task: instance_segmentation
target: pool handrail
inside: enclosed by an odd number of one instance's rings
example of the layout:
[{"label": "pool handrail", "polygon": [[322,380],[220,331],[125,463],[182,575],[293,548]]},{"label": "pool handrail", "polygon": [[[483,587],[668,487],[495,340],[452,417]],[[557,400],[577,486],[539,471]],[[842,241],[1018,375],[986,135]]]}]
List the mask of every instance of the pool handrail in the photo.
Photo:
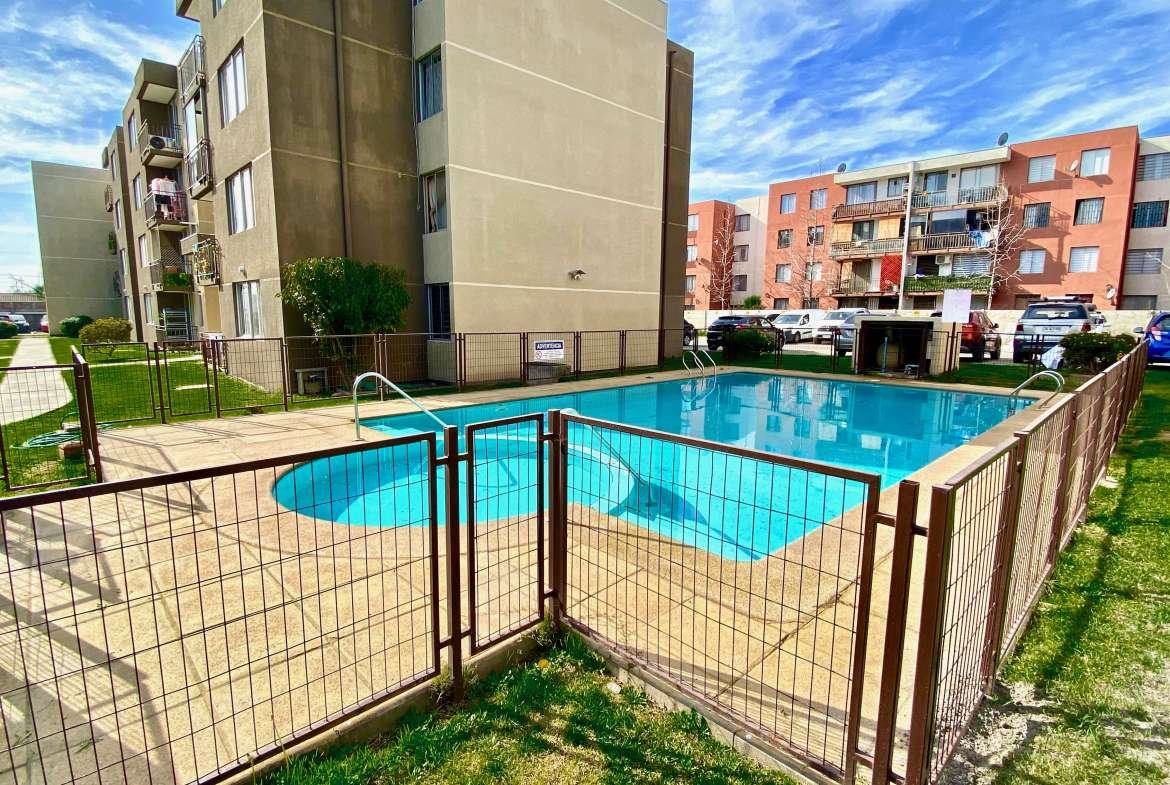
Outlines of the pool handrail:
[{"label": "pool handrail", "polygon": [[1037,407],[1042,409],[1057,395],[1063,390],[1065,383],[1064,377],[1060,374],[1053,370],[1045,369],[1034,374],[1016,387],[1009,394],[1009,399],[1018,399],[1021,392],[1032,382],[1041,378],[1050,378],[1056,380],[1057,388]]},{"label": "pool handrail", "polygon": [[446,428],[448,424],[438,417],[435,413],[423,406],[413,397],[383,375],[375,371],[368,371],[356,377],[353,386],[354,417],[355,425],[355,440],[362,441],[360,426],[358,390],[361,383],[368,378],[376,378],[396,392],[437,423],[441,430]]},{"label": "pool handrail", "polygon": [[[640,475],[613,447],[606,438],[599,433],[598,430],[588,423],[582,423],[580,424],[589,429],[605,447],[609,453],[619,465],[623,467],[636,481],[648,487],[652,487],[651,483]],[[567,406],[560,411],[565,414],[578,417],[583,417],[580,412],[575,409]]]},{"label": "pool handrail", "polygon": [[707,376],[706,371],[707,367],[699,353],[700,350],[709,362],[712,372],[712,376],[717,377],[718,373],[717,366],[713,358],[706,349],[691,348],[685,350],[682,356],[682,362],[685,369],[690,373],[691,369],[686,360],[687,354],[689,354],[694,358],[696,365],[702,376]]}]

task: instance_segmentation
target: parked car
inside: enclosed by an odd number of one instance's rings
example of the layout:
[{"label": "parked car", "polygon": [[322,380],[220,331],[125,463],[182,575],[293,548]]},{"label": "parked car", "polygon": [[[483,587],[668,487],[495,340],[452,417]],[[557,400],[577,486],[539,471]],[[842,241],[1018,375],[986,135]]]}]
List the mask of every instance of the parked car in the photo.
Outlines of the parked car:
[{"label": "parked car", "polygon": [[1170,311],[1163,311],[1155,314],[1144,328],[1140,327],[1134,329],[1135,333],[1143,334],[1148,343],[1148,358],[1150,362],[1170,362]]},{"label": "parked car", "polygon": [[712,351],[722,348],[726,334],[731,331],[746,329],[757,329],[774,336],[779,336],[776,328],[765,318],[758,316],[724,316],[718,318],[710,324],[707,330],[707,347]]},{"label": "parked car", "polygon": [[[969,321],[962,325],[961,344],[961,350],[970,353],[975,361],[983,361],[989,354],[991,359],[996,360],[1000,359],[1002,352],[1002,337],[997,331],[999,327],[998,323],[993,322],[986,312],[981,310],[970,310],[969,315]],[[936,319],[942,316],[942,311],[936,311],[930,315]]]},{"label": "parked car", "polygon": [[835,350],[838,357],[843,357],[852,353],[855,342],[856,325],[855,321],[857,317],[864,314],[858,313],[852,313],[845,318],[839,326],[835,346]]},{"label": "parked car", "polygon": [[798,343],[805,339],[814,340],[820,323],[826,314],[822,309],[786,311],[774,316],[770,322],[776,329],[783,332],[785,342]]},{"label": "parked car", "polygon": [[851,315],[869,313],[867,308],[842,308],[828,312],[820,322],[814,338],[815,343],[832,342],[834,332],[843,325]]},{"label": "parked car", "polygon": [[694,346],[696,341],[697,335],[694,325],[684,319],[683,322],[683,346]]},{"label": "parked car", "polygon": [[30,333],[32,330],[31,326],[23,314],[15,313],[10,315],[11,317],[11,321],[17,325],[20,333]]},{"label": "parked car", "polygon": [[1032,358],[1056,346],[1066,334],[1073,332],[1091,332],[1094,328],[1093,315],[1096,309],[1092,305],[1073,298],[1053,298],[1032,303],[1025,310],[1017,324],[1013,345],[1013,361],[1018,363],[1027,362]]},{"label": "parked car", "polygon": [[49,333],[49,319],[47,315],[42,315],[39,320],[37,329],[43,333]]}]

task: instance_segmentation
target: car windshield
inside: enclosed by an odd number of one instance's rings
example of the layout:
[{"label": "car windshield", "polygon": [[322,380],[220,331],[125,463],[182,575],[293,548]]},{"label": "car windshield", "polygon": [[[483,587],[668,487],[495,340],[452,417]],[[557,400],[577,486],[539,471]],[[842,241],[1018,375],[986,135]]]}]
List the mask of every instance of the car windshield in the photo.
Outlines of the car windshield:
[{"label": "car windshield", "polygon": [[721,317],[716,319],[713,325],[728,324],[736,324],[745,323],[748,319],[745,317]]},{"label": "car windshield", "polygon": [[844,311],[830,311],[824,319],[832,321],[844,321],[850,318],[854,312]]},{"label": "car windshield", "polygon": [[1080,305],[1048,304],[1029,306],[1022,319],[1047,319],[1051,320],[1070,319],[1086,319],[1087,315],[1084,307]]},{"label": "car windshield", "polygon": [[785,314],[778,317],[774,320],[775,323],[784,324],[798,324],[802,316],[799,314]]}]

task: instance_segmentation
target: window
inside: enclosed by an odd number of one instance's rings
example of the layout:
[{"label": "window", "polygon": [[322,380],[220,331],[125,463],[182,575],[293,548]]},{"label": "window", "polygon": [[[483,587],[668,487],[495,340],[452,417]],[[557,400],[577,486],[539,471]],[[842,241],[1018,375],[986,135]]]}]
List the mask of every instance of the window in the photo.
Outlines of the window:
[{"label": "window", "polygon": [[139,265],[142,267],[148,267],[152,261],[148,252],[148,236],[144,234],[137,237],[137,251],[139,259]]},{"label": "window", "polygon": [[789,307],[789,298],[785,297],[781,298],[776,296],[773,301],[773,307],[778,310],[787,310]]},{"label": "window", "polygon": [[1044,228],[1049,226],[1050,216],[1050,203],[1034,203],[1025,205],[1023,216],[1023,225],[1025,229],[1038,228]]},{"label": "window", "polygon": [[141,209],[143,202],[142,175],[140,174],[135,176],[132,182],[132,188],[133,202],[135,209]]},{"label": "window", "polygon": [[197,91],[195,95],[184,105],[182,130],[184,138],[184,144],[188,152],[196,148],[200,140],[203,127],[201,101],[200,102],[201,91]]},{"label": "window", "polygon": [[791,246],[792,233],[792,229],[779,229],[777,237],[777,248],[787,248]]},{"label": "window", "polygon": [[823,245],[824,239],[824,226],[821,225],[808,227],[808,233],[807,244],[810,246],[816,246]]},{"label": "window", "polygon": [[1135,202],[1133,210],[1132,228],[1144,228],[1165,227],[1167,223],[1167,213],[1168,201]]},{"label": "window", "polygon": [[1074,224],[1078,225],[1093,224],[1101,223],[1103,211],[1104,198],[1090,198],[1076,200],[1074,219]]},{"label": "window", "polygon": [[998,179],[998,166],[993,164],[983,166],[962,168],[960,172],[959,183],[960,189],[974,189],[995,185]]},{"label": "window", "polygon": [[1055,176],[1055,165],[1056,159],[1055,155],[1042,156],[1034,157],[1029,160],[1028,179],[1029,183],[1052,181]]},{"label": "window", "polygon": [[699,227],[699,216],[696,214],[689,214],[687,227],[689,232],[697,231]]},{"label": "window", "polygon": [[138,124],[136,114],[132,112],[128,118],[127,129],[128,133],[127,146],[130,151],[134,150],[137,142],[138,132]]},{"label": "window", "polygon": [[808,280],[815,282],[822,280],[822,263],[818,262],[813,262],[808,265],[807,274]]},{"label": "window", "polygon": [[440,171],[425,175],[422,179],[424,202],[424,233],[431,233],[447,229],[445,174],[444,169]]},{"label": "window", "polygon": [[1019,274],[1039,274],[1043,273],[1046,256],[1046,252],[1042,249],[1032,249],[1020,251],[1019,268]]},{"label": "window", "polygon": [[114,221],[116,229],[121,229],[120,200],[116,200],[114,204]]},{"label": "window", "polygon": [[924,191],[929,194],[938,194],[946,192],[948,183],[948,171],[937,171],[928,173],[924,176]]},{"label": "window", "polygon": [[1095,246],[1089,246],[1085,247],[1075,247],[1071,249],[1069,261],[1069,272],[1073,273],[1094,272],[1097,270],[1099,248]]},{"label": "window", "polygon": [[692,293],[695,291],[696,280],[696,276],[692,275],[687,275],[685,281],[685,291]]},{"label": "window", "polygon": [[827,204],[827,189],[821,188],[810,191],[809,206],[811,210],[817,210],[824,209]]},{"label": "window", "polygon": [[255,219],[253,185],[250,164],[226,179],[229,234],[235,234],[254,227]]},{"label": "window", "polygon": [[796,193],[791,193],[789,194],[782,194],[780,202],[780,214],[787,214],[794,213],[796,209]]},{"label": "window", "polygon": [[1164,153],[1150,154],[1139,156],[1137,171],[1137,180],[1153,180],[1170,178],[1170,152]]},{"label": "window", "polygon": [[802,308],[807,309],[815,309],[819,307],[819,299],[815,297],[811,297],[809,298],[804,298],[802,301]]},{"label": "window", "polygon": [[775,282],[780,283],[788,283],[791,279],[791,266],[786,264],[784,265],[778,265],[775,270]]},{"label": "window", "polygon": [[952,266],[952,275],[960,276],[986,275],[990,273],[990,256],[986,254],[957,254],[953,257]]},{"label": "window", "polygon": [[748,231],[750,228],[751,216],[748,214],[741,214],[735,216],[735,232],[739,232]]},{"label": "window", "polygon": [[738,292],[743,292],[747,290],[747,275],[734,275],[732,278],[732,290]]},{"label": "window", "polygon": [[852,241],[859,241],[872,240],[874,235],[874,221],[862,221],[852,223]]},{"label": "window", "polygon": [[259,281],[252,280],[233,284],[233,290],[237,333],[238,337],[259,337],[263,335],[261,316],[260,289]]},{"label": "window", "polygon": [[904,176],[889,178],[887,184],[887,198],[898,198],[904,195],[906,185],[908,181],[908,177]]},{"label": "window", "polygon": [[418,118],[420,122],[442,111],[443,105],[442,90],[443,86],[442,77],[441,51],[437,49],[419,60],[417,64],[418,104]]},{"label": "window", "polygon": [[846,201],[847,204],[855,204],[859,203],[872,202],[876,200],[876,190],[877,182],[871,182],[858,184],[847,186]]},{"label": "window", "polygon": [[151,325],[156,324],[154,304],[154,297],[153,293],[147,293],[143,295],[144,315],[144,320],[146,324]]},{"label": "window", "polygon": [[1100,148],[1083,151],[1080,161],[1079,172],[1082,177],[1108,175],[1110,160],[1110,148]]},{"label": "window", "polygon": [[427,319],[428,331],[435,339],[449,340],[451,328],[450,284],[445,283],[439,284],[430,284],[426,286],[427,294]]},{"label": "window", "polygon": [[243,45],[241,43],[227,58],[218,71],[219,94],[221,106],[221,121],[225,126],[246,108],[248,100],[245,60]]},{"label": "window", "polygon": [[693,262],[697,260],[698,256],[698,250],[696,245],[688,245],[686,249],[686,260],[689,262]]},{"label": "window", "polygon": [[1155,310],[1157,307],[1157,295],[1128,295],[1122,297],[1121,310]]},{"label": "window", "polygon": [[121,268],[125,274],[129,270],[126,248],[121,248],[123,249],[119,249],[119,257],[121,264]]},{"label": "window", "polygon": [[213,15],[219,13],[228,1],[229,0],[213,0],[212,6],[213,10]]},{"label": "window", "polygon": [[735,262],[744,262],[748,261],[749,246],[745,245],[738,245],[733,247],[733,258]]},{"label": "window", "polygon": [[1163,259],[1163,249],[1157,248],[1155,249],[1132,249],[1127,251],[1125,259],[1125,275],[1140,275],[1157,274],[1161,272]]}]

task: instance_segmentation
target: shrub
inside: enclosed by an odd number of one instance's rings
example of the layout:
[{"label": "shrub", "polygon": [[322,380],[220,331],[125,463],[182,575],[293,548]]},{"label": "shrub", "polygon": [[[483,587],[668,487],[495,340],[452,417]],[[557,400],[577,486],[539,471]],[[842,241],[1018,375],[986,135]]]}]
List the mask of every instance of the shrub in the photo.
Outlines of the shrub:
[{"label": "shrub", "polygon": [[87,325],[91,324],[94,320],[90,317],[86,315],[74,315],[61,320],[59,324],[59,330],[63,336],[73,338],[78,338],[81,329]]},{"label": "shrub", "polygon": [[742,307],[745,309],[759,309],[763,307],[762,298],[758,295],[750,295],[743,300]]},{"label": "shrub", "polygon": [[1136,345],[1136,341],[1133,336],[1126,334],[1114,334],[1091,332],[1076,332],[1065,335],[1059,344],[1065,348],[1063,360],[1066,367],[1099,371],[1116,361]]},{"label": "shrub", "polygon": [[775,339],[761,330],[755,329],[730,331],[724,340],[723,353],[725,359],[746,359],[757,358],[762,354],[775,349]]},{"label": "shrub", "polygon": [[17,336],[19,332],[19,329],[16,324],[6,321],[0,321],[0,339],[12,338]]},{"label": "shrub", "polygon": [[[131,323],[125,319],[106,317],[98,320],[81,328],[79,335],[81,342],[89,344],[112,344],[129,341],[132,330]],[[109,353],[113,354],[114,346],[109,346]]]}]

